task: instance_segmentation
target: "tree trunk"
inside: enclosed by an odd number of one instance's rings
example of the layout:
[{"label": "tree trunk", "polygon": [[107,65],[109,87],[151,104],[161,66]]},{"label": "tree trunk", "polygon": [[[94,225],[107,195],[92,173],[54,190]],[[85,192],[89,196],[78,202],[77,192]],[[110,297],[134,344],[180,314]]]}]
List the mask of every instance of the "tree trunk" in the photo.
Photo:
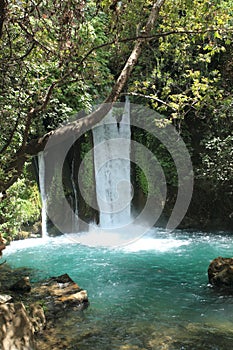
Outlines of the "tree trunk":
[{"label": "tree trunk", "polygon": [[7,1],[5,0],[0,0],[0,38],[1,38],[3,33],[3,29],[4,21],[6,17],[6,13]]}]

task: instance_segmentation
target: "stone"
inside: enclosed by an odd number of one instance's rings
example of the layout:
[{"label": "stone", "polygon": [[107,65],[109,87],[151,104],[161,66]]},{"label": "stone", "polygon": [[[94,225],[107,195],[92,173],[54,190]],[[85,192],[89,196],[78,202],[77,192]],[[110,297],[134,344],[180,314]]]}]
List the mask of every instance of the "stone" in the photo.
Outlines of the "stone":
[{"label": "stone", "polygon": [[14,304],[15,303],[7,303],[0,305],[0,346],[1,350],[35,350],[36,346],[34,338],[34,328],[32,323],[22,302]]},{"label": "stone", "polygon": [[87,308],[89,304],[87,293],[87,291],[82,289],[72,280],[68,274],[64,274],[57,277],[53,277],[39,284],[33,288],[32,293],[34,294],[36,293],[41,299],[46,300],[45,305],[47,309],[46,315],[49,319],[62,316],[64,309],[71,308],[75,308],[75,310],[82,310]]},{"label": "stone", "polygon": [[53,280],[57,282],[57,283],[61,283],[65,284],[66,283],[70,283],[74,284],[75,283],[70,277],[68,274],[64,274],[56,277],[51,277],[51,280]]},{"label": "stone", "polygon": [[46,320],[43,308],[38,304],[31,304],[29,308],[30,311],[29,312],[30,317],[34,330],[35,333],[41,333],[43,330],[46,324]]},{"label": "stone", "polygon": [[19,231],[16,238],[20,240],[26,239],[30,237],[30,232],[22,230],[20,231]]},{"label": "stone", "polygon": [[208,275],[209,283],[214,286],[223,289],[232,289],[233,292],[233,258],[229,258],[217,257],[210,264],[208,270]]},{"label": "stone", "polygon": [[12,296],[4,294],[5,295],[0,295],[0,305],[3,304],[7,303],[8,302],[12,301],[13,297],[12,299]]},{"label": "stone", "polygon": [[9,289],[15,292],[24,293],[30,292],[31,291],[31,287],[29,277],[27,276],[28,277],[24,277],[19,280],[11,286],[10,287]]},{"label": "stone", "polygon": [[0,233],[0,258],[2,256],[2,252],[6,247],[6,241],[2,236]]},{"label": "stone", "polygon": [[87,291],[85,290],[80,290],[82,291],[69,295],[65,295],[58,298],[57,300],[62,302],[65,303],[73,304],[82,303],[88,302]]},{"label": "stone", "polygon": [[[79,311],[85,309],[89,304],[86,290],[82,289],[72,280],[68,274],[50,278],[40,282],[32,283],[30,294],[24,293],[25,290],[29,291],[28,284],[30,285],[29,278],[25,276],[31,272],[24,269],[12,271],[7,264],[1,268],[0,280],[5,282],[2,291],[0,295],[0,350],[27,350],[56,349],[67,349],[71,343],[70,337],[62,339],[60,334],[63,334],[63,328],[68,320],[76,329],[77,321],[83,315]],[[9,292],[9,281],[12,285],[11,288],[12,292]]]}]

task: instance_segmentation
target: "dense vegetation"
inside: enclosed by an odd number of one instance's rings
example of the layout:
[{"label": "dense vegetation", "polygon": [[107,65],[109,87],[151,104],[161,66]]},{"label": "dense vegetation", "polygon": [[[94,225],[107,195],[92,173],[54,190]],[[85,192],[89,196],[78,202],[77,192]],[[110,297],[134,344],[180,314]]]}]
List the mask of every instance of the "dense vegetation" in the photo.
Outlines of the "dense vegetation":
[{"label": "dense vegetation", "polygon": [[[39,219],[38,194],[28,167],[32,156],[42,149],[43,137],[81,110],[89,112],[93,104],[104,101],[108,96],[111,103],[121,92],[131,95],[131,101],[149,106],[164,115],[164,119],[174,124],[185,141],[191,154],[195,172],[195,188],[193,198],[185,225],[189,226],[210,227],[211,221],[216,227],[229,228],[233,214],[232,203],[232,123],[233,49],[231,41],[233,25],[233,0],[177,1],[175,6],[173,0],[159,1],[117,1],[113,0],[81,1],[68,0],[60,1],[14,1],[0,0],[0,65],[1,85],[0,104],[0,190],[2,197],[0,204],[0,229],[6,236],[15,235],[27,225]],[[167,174],[170,187],[170,196],[168,200],[168,213],[175,199],[175,174],[170,160],[163,148],[159,146],[159,156]],[[129,70],[124,86],[117,90],[114,86],[136,44],[142,45],[139,60],[133,70]],[[157,144],[148,134],[135,130],[135,138],[144,140],[152,151],[158,150]],[[137,169],[137,186],[146,193],[146,184],[142,173]],[[154,6],[159,6],[156,20],[152,29],[148,23]]]}]

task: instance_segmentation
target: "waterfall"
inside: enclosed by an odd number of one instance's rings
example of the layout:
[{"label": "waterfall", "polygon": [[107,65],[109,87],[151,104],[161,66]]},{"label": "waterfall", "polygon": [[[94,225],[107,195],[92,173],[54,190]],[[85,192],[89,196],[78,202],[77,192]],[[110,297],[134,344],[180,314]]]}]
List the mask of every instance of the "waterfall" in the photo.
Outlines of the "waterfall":
[{"label": "waterfall", "polygon": [[73,189],[74,197],[73,203],[74,215],[72,216],[73,220],[72,225],[72,231],[74,232],[78,232],[78,224],[79,219],[78,214],[78,192],[76,187],[75,178],[75,152],[74,152],[72,161],[71,166],[71,181]]},{"label": "waterfall", "polygon": [[[94,153],[94,166],[96,185],[96,194],[98,206],[100,214],[99,223],[99,227],[102,231],[106,229],[112,232],[131,223],[131,196],[130,173],[130,143],[131,139],[130,120],[130,105],[127,98],[125,104],[116,104],[107,115],[93,130]],[[39,176],[39,182],[42,205],[42,237],[48,237],[47,222],[47,216],[49,216],[52,222],[60,229],[59,220],[64,216],[63,228],[62,232],[80,233],[79,222],[80,224],[79,214],[77,180],[77,167],[75,161],[75,151],[70,162],[69,171],[70,181],[73,191],[73,209],[71,217],[67,215],[62,202],[65,198],[60,199],[60,185],[52,186],[53,178],[56,183],[56,173],[53,169],[55,165],[51,153],[49,158],[42,152],[38,154]],[[56,199],[52,206],[46,202],[48,195],[46,185],[49,181],[48,174],[54,174],[51,177],[51,186],[47,186],[52,191],[51,196],[52,200]],[[68,220],[72,227],[71,231],[66,229]],[[46,159],[52,160],[51,162]]]},{"label": "waterfall", "polygon": [[130,122],[130,106],[129,101],[127,98],[123,108],[113,107],[101,123],[93,129],[94,151],[94,160],[96,184],[97,201],[100,209],[100,227],[110,229],[124,226],[131,221],[131,197],[130,174],[130,141],[131,137]]},{"label": "waterfall", "polygon": [[39,176],[39,183],[40,191],[42,206],[41,214],[42,226],[42,237],[46,237],[48,236],[47,227],[47,206],[46,199],[45,180],[45,161],[43,152],[41,152],[38,154],[38,158]]}]

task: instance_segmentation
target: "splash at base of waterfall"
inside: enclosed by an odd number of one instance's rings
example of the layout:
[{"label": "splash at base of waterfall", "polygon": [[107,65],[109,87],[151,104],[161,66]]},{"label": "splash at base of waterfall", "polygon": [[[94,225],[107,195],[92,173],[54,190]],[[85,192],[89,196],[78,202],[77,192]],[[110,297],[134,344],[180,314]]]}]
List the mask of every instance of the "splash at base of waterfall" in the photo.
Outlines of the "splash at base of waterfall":
[{"label": "splash at base of waterfall", "polygon": [[92,247],[103,247],[118,248],[132,243],[135,239],[135,235],[125,232],[108,229],[103,229],[95,225],[89,227],[89,232],[84,232],[69,234],[66,235],[67,238],[76,243],[78,243]]},{"label": "splash at base of waterfall", "polygon": [[[191,244],[189,240],[184,240],[176,239],[171,233],[170,237],[167,232],[163,229],[156,228],[152,228],[146,231],[146,227],[145,229],[146,233],[139,235],[143,228],[140,226],[133,225],[135,231],[132,233],[123,230],[119,231],[115,230],[110,230],[102,229],[94,224],[90,224],[88,232],[72,233],[64,235],[64,237],[74,243],[85,245],[91,247],[97,247],[117,249],[122,249],[129,252],[150,251],[158,251],[163,252],[181,247],[182,246]],[[165,235],[166,233],[166,237],[162,237]]]}]

